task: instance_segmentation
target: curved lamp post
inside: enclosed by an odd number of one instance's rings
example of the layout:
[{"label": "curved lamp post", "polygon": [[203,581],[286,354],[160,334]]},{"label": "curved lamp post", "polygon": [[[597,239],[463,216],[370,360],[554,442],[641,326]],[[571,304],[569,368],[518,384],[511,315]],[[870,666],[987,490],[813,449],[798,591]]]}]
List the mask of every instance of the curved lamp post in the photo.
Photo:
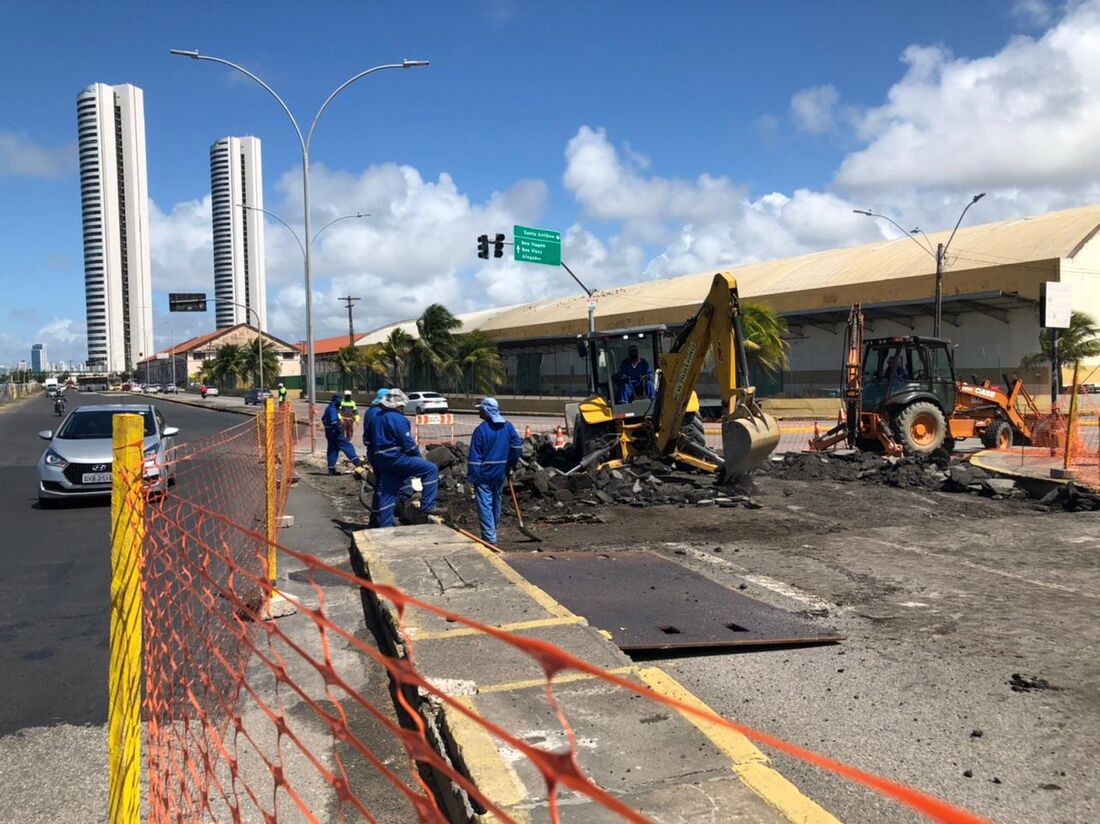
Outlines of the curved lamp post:
[{"label": "curved lamp post", "polygon": [[[853,209],[854,213],[886,220],[892,224],[919,246],[923,250],[932,255],[936,262],[936,270],[933,337],[939,337],[941,325],[942,305],[943,266],[946,253],[968,209],[980,200],[985,197],[985,192],[975,195],[962,211],[947,242],[938,244],[934,251],[924,233],[918,228],[908,231],[902,228],[896,221],[885,215],[868,210]],[[913,236],[919,233],[924,237],[926,245],[922,244]]]},{"label": "curved lamp post", "polygon": [[304,136],[298,122],[288,107],[274,89],[249,70],[227,59],[200,54],[198,50],[171,49],[169,54],[225,65],[247,76],[266,90],[275,100],[290,119],[302,151],[304,227],[304,238],[300,242],[303,252],[306,301],[306,333],[308,398],[310,429],[311,453],[315,448],[315,429],[314,425],[316,396],[315,376],[314,341],[312,318],[311,228],[309,190],[309,153],[312,140],[318,121],[333,99],[351,84],[370,74],[387,69],[404,69],[431,65],[429,60],[404,60],[400,63],[384,64],[359,72],[337,87],[325,100],[314,117],[308,131]]}]

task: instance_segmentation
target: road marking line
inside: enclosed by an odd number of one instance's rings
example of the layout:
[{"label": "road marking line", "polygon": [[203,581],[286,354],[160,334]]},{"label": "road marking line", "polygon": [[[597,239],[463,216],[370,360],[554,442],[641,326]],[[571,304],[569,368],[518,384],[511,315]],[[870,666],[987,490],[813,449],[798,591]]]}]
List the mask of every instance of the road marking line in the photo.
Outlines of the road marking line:
[{"label": "road marking line", "polygon": [[[519,690],[545,686],[546,678],[539,678],[484,686],[479,684],[477,688],[479,695],[491,693]],[[553,679],[552,686],[573,682],[585,680],[599,679],[601,677],[590,673],[574,672],[566,674],[556,674]],[[640,668],[635,666],[626,666],[605,671],[617,675],[625,675],[636,674]]]},{"label": "road marking line", "polygon": [[[733,771],[743,783],[776,809],[790,821],[799,824],[841,824],[836,818],[807,796],[771,766],[767,757],[747,737],[729,728],[686,713],[681,713],[733,762]],[[712,713],[714,711],[663,670],[653,667],[638,670],[638,677],[660,694]]]},{"label": "road marking line", "polygon": [[[535,619],[498,625],[494,625],[501,630],[511,632],[529,629],[568,625],[587,624],[586,620],[583,616],[574,615],[540,619]],[[418,641],[433,640],[484,634],[482,630],[469,627],[461,627],[447,630],[419,632],[410,628],[409,635],[410,640]]]},{"label": "road marking line", "polygon": [[847,610],[784,582],[767,576],[748,573],[746,569],[723,558],[719,558],[709,553],[696,549],[690,545],[678,543],[667,543],[662,546],[683,550],[697,560],[729,569],[737,576],[749,582],[815,609],[827,609],[835,612]]},{"label": "road marking line", "polygon": [[962,565],[998,576],[1015,580],[1035,586],[1064,592],[1091,599],[1100,599],[1100,594],[1088,593],[1059,584],[1039,581],[1020,575],[993,568],[954,556],[916,547],[911,547],[880,539],[867,538],[872,542],[919,555],[953,561]]}]

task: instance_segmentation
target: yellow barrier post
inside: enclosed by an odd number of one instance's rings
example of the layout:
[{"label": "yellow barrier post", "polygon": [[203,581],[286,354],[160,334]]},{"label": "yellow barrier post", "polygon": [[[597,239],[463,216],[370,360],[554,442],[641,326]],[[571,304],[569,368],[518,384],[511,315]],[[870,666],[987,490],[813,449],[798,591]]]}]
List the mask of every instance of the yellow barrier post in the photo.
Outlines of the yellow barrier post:
[{"label": "yellow barrier post", "polygon": [[277,538],[276,519],[277,502],[276,493],[275,428],[275,402],[271,397],[264,401],[263,422],[263,436],[265,487],[265,527],[265,534],[267,541],[267,577],[273,586],[276,580],[277,560],[275,547]]},{"label": "yellow barrier post", "polygon": [[143,616],[140,584],[143,564],[142,554],[144,533],[143,446],[144,421],[141,415],[119,414],[113,417],[113,445],[111,519],[111,584],[109,706],[108,728],[109,736],[109,823],[114,824],[137,824],[140,819],[142,625]]},{"label": "yellow barrier post", "polygon": [[1079,362],[1075,362],[1071,392],[1070,407],[1066,433],[1066,440],[1063,458],[1063,470],[1068,471],[1070,467],[1073,438],[1077,414],[1078,402],[1078,398]]}]

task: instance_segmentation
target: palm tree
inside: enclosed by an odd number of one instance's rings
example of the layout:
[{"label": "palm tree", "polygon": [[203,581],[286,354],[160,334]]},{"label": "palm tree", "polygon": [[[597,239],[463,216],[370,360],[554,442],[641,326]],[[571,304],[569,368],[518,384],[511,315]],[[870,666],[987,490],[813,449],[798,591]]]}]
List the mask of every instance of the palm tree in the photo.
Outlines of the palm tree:
[{"label": "palm tree", "polygon": [[446,375],[454,375],[455,371],[454,357],[455,341],[455,333],[463,325],[443,304],[435,303],[428,306],[416,322],[418,337],[414,344],[410,359],[411,373],[419,379],[436,380]]},{"label": "palm tree", "polygon": [[347,345],[338,351],[333,361],[334,366],[341,379],[341,389],[354,388],[355,379],[364,363],[363,356],[364,352],[363,348],[352,345]]},{"label": "palm tree", "polygon": [[234,387],[236,383],[244,374],[245,359],[246,355],[244,347],[236,344],[224,344],[217,349],[214,357],[210,364],[210,377],[212,382],[225,385],[228,389]]},{"label": "palm tree", "polygon": [[[242,364],[241,377],[250,377],[254,386],[259,386],[261,373],[260,366],[261,361],[260,354],[261,347],[259,336],[242,348]],[[281,367],[279,355],[272,347],[270,342],[266,342],[262,349],[262,376],[269,382],[281,376]]]},{"label": "palm tree", "polygon": [[402,386],[406,366],[415,344],[415,339],[408,333],[397,326],[380,346],[380,354],[382,361],[386,364],[393,381],[393,386],[398,387]]},{"label": "palm tree", "polygon": [[480,330],[474,330],[468,333],[455,336],[454,366],[465,391],[482,393],[488,395],[494,394],[497,388],[505,379],[504,367],[496,342]]},{"label": "palm tree", "polygon": [[364,383],[368,388],[375,384],[374,378],[387,376],[387,363],[380,344],[359,347],[359,373]]},{"label": "palm tree", "polygon": [[[1058,331],[1058,358],[1060,363],[1076,365],[1081,359],[1100,357],[1100,327],[1091,315],[1082,311],[1072,311],[1068,328]],[[1034,368],[1052,360],[1052,344],[1049,334],[1040,331],[1039,340],[1041,351],[1027,355],[1021,360],[1022,368]],[[1058,380],[1059,390],[1062,382]]]},{"label": "palm tree", "polygon": [[780,372],[786,365],[789,345],[785,338],[788,330],[786,321],[767,305],[747,303],[742,305],[742,316],[741,321],[747,360],[751,369],[759,369],[772,374]]}]

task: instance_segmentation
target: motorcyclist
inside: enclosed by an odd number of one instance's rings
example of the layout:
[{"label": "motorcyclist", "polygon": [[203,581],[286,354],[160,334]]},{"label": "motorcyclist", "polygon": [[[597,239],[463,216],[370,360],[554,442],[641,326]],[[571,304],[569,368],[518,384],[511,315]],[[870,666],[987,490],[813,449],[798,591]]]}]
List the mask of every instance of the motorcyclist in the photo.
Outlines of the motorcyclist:
[{"label": "motorcyclist", "polygon": [[65,399],[62,394],[58,394],[54,400],[54,412],[59,416],[63,416],[65,409]]}]

